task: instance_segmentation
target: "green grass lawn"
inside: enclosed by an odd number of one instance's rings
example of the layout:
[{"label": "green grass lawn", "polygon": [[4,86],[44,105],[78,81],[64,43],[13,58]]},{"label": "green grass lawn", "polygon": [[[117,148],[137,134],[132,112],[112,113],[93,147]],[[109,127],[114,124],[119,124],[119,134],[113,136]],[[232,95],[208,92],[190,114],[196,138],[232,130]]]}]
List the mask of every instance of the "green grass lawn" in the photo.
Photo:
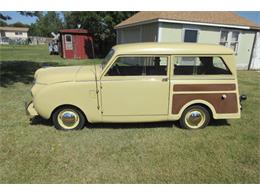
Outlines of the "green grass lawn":
[{"label": "green grass lawn", "polygon": [[87,64],[100,61],[101,60],[65,60],[57,56],[48,56],[47,46],[20,46],[16,47],[0,46],[1,59],[0,114],[0,183],[260,183],[260,168],[259,164],[260,158],[259,125],[260,107],[260,93],[259,89],[260,77],[260,72],[242,71],[238,72],[240,92],[248,95],[248,99],[243,105],[242,119],[214,122],[205,129],[194,131],[183,130],[169,122],[141,124],[102,124],[92,125],[80,131],[73,131],[67,132],[55,130],[50,122],[39,119],[31,124],[24,111],[24,101],[30,100],[30,91],[33,73],[39,66],[37,65],[47,62],[52,65],[62,65]]},{"label": "green grass lawn", "polygon": [[88,60],[70,60],[61,58],[59,55],[49,55],[48,50],[48,46],[46,45],[39,45],[33,46],[29,45],[25,46],[25,45],[18,46],[12,45],[14,46],[4,45],[0,45],[0,49],[1,53],[0,52],[1,61],[8,62],[12,61],[11,62],[15,61],[16,62],[23,61],[35,63],[42,65],[48,64],[49,65],[76,65],[74,64],[81,65],[93,63],[101,61],[97,59],[92,60],[86,59]]}]

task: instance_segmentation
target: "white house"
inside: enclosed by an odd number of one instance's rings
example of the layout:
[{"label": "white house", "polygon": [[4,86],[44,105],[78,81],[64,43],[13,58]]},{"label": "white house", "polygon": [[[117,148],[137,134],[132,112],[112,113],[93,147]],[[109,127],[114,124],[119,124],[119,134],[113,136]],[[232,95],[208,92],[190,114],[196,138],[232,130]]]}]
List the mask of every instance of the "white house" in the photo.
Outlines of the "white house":
[{"label": "white house", "polygon": [[28,37],[28,32],[29,28],[17,27],[0,27],[0,38],[18,39],[27,39]]},{"label": "white house", "polygon": [[233,49],[236,55],[237,68],[242,69],[260,69],[259,58],[260,52],[259,43],[260,39],[259,36],[260,26],[238,15],[234,12],[216,11],[168,11],[143,11],[137,13],[114,27],[117,31],[117,43],[119,44],[123,43],[144,42],[192,42],[212,44],[219,44]]}]

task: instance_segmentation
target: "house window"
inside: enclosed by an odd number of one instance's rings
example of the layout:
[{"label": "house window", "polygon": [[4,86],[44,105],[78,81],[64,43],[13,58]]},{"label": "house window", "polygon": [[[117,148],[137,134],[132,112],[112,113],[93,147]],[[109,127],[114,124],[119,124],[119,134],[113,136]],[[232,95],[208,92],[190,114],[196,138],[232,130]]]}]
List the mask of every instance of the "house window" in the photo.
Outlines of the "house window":
[{"label": "house window", "polygon": [[230,70],[227,67],[222,59],[222,58],[215,56],[189,56],[191,57],[176,56],[176,61],[174,65],[174,75],[227,75],[231,74]]},{"label": "house window", "polygon": [[236,31],[232,32],[232,33],[230,45],[230,48],[233,49],[236,54],[237,54],[238,50],[238,46],[239,32]]},{"label": "house window", "polygon": [[238,53],[239,39],[239,32],[237,31],[221,31],[220,40],[219,44],[230,48],[237,54]]},{"label": "house window", "polygon": [[15,32],[15,35],[22,35],[24,33],[20,32]]},{"label": "house window", "polygon": [[219,44],[224,46],[228,46],[228,31],[221,31],[220,43]]},{"label": "house window", "polygon": [[153,76],[167,75],[167,57],[155,56],[147,56],[143,57],[137,56],[133,56],[129,57],[120,57],[115,61],[106,74],[106,76],[146,76],[155,75]]},{"label": "house window", "polygon": [[185,29],[184,32],[184,42],[197,42],[198,32],[198,30],[190,29]]}]

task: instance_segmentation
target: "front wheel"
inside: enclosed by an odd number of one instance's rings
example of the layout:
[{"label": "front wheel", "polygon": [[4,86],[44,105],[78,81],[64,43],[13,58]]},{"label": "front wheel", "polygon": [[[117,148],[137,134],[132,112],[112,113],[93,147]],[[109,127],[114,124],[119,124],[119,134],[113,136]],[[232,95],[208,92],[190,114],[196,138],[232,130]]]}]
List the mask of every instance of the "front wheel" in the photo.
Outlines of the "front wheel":
[{"label": "front wheel", "polygon": [[55,111],[54,112],[52,118],[55,128],[61,130],[78,130],[83,128],[85,124],[85,118],[81,111],[73,107],[67,106],[68,107],[63,107],[59,108]]},{"label": "front wheel", "polygon": [[193,105],[195,106],[188,107],[183,113],[180,119],[180,124],[182,128],[189,129],[200,129],[205,127],[209,124],[210,120],[210,116],[209,111],[205,108],[201,106],[197,105]]}]

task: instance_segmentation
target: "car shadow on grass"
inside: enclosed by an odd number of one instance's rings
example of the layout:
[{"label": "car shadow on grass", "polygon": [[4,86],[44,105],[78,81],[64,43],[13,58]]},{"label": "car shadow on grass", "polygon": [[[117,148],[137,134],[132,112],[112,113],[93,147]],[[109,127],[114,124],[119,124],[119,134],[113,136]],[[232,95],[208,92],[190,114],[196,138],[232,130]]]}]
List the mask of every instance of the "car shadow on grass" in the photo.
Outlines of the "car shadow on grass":
[{"label": "car shadow on grass", "polygon": [[[137,123],[101,123],[89,124],[91,123],[86,124],[85,129],[142,129],[161,128],[176,128],[180,129],[181,128],[178,121],[166,121],[162,122],[157,122]],[[53,126],[53,124],[51,120],[47,120],[42,118],[38,116],[37,116],[32,119],[30,124],[33,125],[38,125]],[[212,120],[209,125],[210,126],[230,126],[230,125],[227,120],[223,119],[219,120]]]},{"label": "car shadow on grass", "polygon": [[[162,122],[156,122],[138,123],[104,123],[88,124],[84,127],[86,128],[91,129],[143,129],[162,128],[167,128],[178,129],[182,129],[180,126],[179,121],[164,121]],[[222,120],[215,120],[210,123],[209,126],[227,126],[231,125],[227,122],[228,121],[224,119]]]},{"label": "car shadow on grass", "polygon": [[[158,122],[140,123],[94,123],[96,124],[87,123],[85,126],[85,128],[90,129],[136,129],[155,128],[171,128],[177,125],[172,122],[168,121],[164,122]],[[30,125],[36,126],[40,125],[49,126],[53,126],[53,128],[54,128],[53,124],[51,120],[41,118],[40,116],[35,116],[37,117],[33,117],[30,121]],[[174,123],[177,123],[176,120]]]},{"label": "car shadow on grass", "polygon": [[229,122],[227,121],[229,120],[223,119],[220,119],[216,120],[211,120],[210,124],[208,125],[211,126],[230,126]]},{"label": "car shadow on grass", "polygon": [[45,119],[39,116],[36,116],[30,119],[30,125],[34,125],[32,126],[37,125],[52,126],[53,126],[53,124],[51,120],[49,119]]},{"label": "car shadow on grass", "polygon": [[18,82],[24,83],[25,84],[29,84],[33,81],[34,77],[34,74],[37,69],[48,66],[55,66],[58,64],[54,62],[43,62],[23,61],[3,61],[1,62],[0,63],[0,87],[5,87],[5,88]]},{"label": "car shadow on grass", "polygon": [[173,122],[167,121],[163,122],[156,122],[138,123],[104,123],[88,124],[87,123],[86,128],[91,129],[143,129],[160,128],[172,128],[174,127]]}]

